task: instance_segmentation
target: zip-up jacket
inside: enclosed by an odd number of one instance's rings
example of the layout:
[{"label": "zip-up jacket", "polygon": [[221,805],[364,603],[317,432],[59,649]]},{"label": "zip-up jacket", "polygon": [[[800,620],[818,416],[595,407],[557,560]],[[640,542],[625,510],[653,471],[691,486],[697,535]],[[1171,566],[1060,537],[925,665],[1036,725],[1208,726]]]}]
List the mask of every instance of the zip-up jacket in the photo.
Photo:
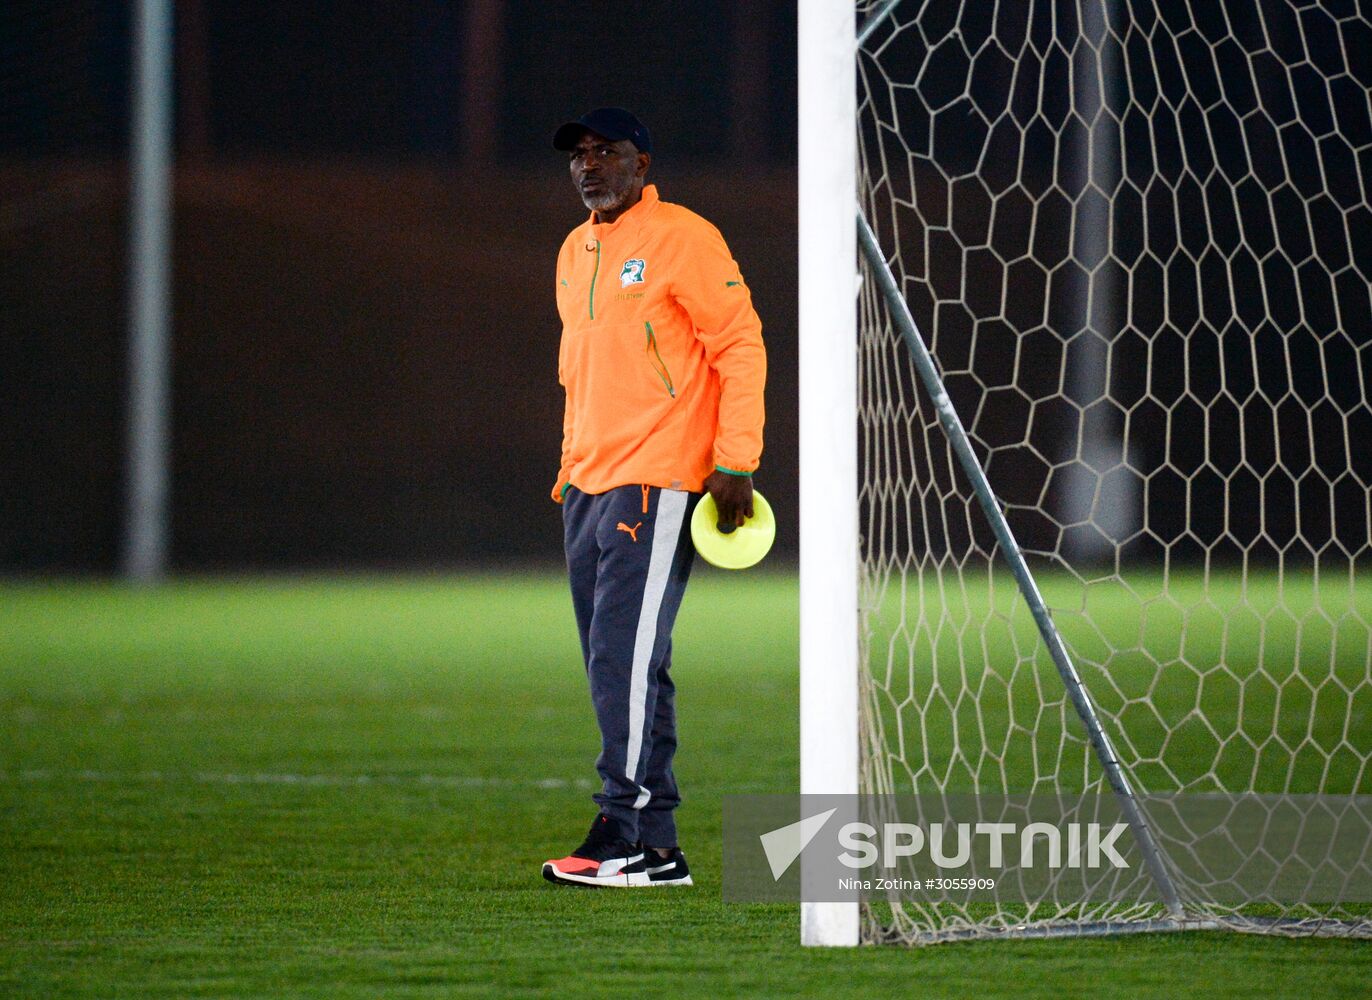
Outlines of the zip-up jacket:
[{"label": "zip-up jacket", "polygon": [[559,380],[566,392],[561,466],[551,495],[560,502],[569,486],[593,494],[632,484],[698,492],[713,469],[746,476],[758,467],[762,446],[766,362],[760,323],[738,267],[716,227],[684,207],[659,200],[655,185],[646,185],[639,201],[611,224],[596,223],[594,213],[564,240],[557,262],[557,304],[563,326],[559,357]]}]

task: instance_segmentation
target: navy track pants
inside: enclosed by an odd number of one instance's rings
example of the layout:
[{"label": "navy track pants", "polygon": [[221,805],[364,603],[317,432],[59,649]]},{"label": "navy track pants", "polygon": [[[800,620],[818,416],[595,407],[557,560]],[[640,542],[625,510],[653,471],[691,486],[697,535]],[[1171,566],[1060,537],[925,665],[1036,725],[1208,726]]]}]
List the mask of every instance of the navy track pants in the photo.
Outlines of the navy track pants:
[{"label": "navy track pants", "polygon": [[597,766],[603,788],[594,797],[602,812],[621,823],[626,839],[657,848],[677,845],[674,811],[681,801],[671,767],[677,745],[673,683],[670,677],[671,633],[695,556],[688,526],[700,494],[631,485],[591,495],[570,487],[563,501],[564,541],[572,595],[593,705],[603,740]]}]

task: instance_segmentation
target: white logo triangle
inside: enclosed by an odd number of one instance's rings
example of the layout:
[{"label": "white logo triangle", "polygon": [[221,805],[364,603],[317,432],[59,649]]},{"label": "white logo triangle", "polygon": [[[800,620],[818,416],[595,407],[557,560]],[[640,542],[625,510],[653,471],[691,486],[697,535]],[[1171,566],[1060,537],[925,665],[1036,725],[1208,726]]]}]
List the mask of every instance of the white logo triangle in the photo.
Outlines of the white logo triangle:
[{"label": "white logo triangle", "polygon": [[798,822],[760,835],[760,839],[775,881],[780,879],[837,810],[837,807],[804,819]]}]

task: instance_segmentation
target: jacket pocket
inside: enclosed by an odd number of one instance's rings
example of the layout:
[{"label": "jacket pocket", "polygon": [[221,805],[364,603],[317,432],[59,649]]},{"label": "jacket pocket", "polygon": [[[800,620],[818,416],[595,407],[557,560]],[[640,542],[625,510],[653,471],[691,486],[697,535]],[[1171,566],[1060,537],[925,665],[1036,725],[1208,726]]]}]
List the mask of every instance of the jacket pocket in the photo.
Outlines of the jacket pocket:
[{"label": "jacket pocket", "polygon": [[660,354],[651,322],[645,321],[644,325],[645,329],[646,345],[645,350],[649,364],[657,375],[670,397],[675,398],[675,388],[670,372]]}]

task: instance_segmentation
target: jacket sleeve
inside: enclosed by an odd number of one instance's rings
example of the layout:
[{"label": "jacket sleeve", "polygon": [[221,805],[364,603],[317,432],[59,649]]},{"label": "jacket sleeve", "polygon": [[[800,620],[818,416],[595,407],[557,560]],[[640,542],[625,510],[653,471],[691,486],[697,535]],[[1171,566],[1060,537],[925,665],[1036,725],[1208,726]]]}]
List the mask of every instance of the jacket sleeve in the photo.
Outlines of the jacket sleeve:
[{"label": "jacket sleeve", "polygon": [[720,379],[719,417],[714,444],[715,468],[736,474],[751,474],[759,466],[763,440],[766,357],[760,320],[752,306],[751,295],[720,233],[701,219],[684,238],[678,265],[674,268],[672,294],[691,319],[708,363]]},{"label": "jacket sleeve", "polygon": [[[559,504],[563,502],[566,492],[570,485],[570,454],[573,435],[573,409],[570,393],[564,390],[565,399],[561,456],[557,479],[551,492],[552,499]],[[561,383],[561,374],[558,379]]]},{"label": "jacket sleeve", "polygon": [[[558,381],[564,390],[564,413],[560,463],[557,479],[551,491],[551,496],[554,501],[561,504],[570,485],[570,457],[573,439],[574,413],[571,392],[566,383],[564,368],[565,338],[559,342]],[[564,273],[567,250],[567,242],[565,240],[558,257],[557,274]]]}]

